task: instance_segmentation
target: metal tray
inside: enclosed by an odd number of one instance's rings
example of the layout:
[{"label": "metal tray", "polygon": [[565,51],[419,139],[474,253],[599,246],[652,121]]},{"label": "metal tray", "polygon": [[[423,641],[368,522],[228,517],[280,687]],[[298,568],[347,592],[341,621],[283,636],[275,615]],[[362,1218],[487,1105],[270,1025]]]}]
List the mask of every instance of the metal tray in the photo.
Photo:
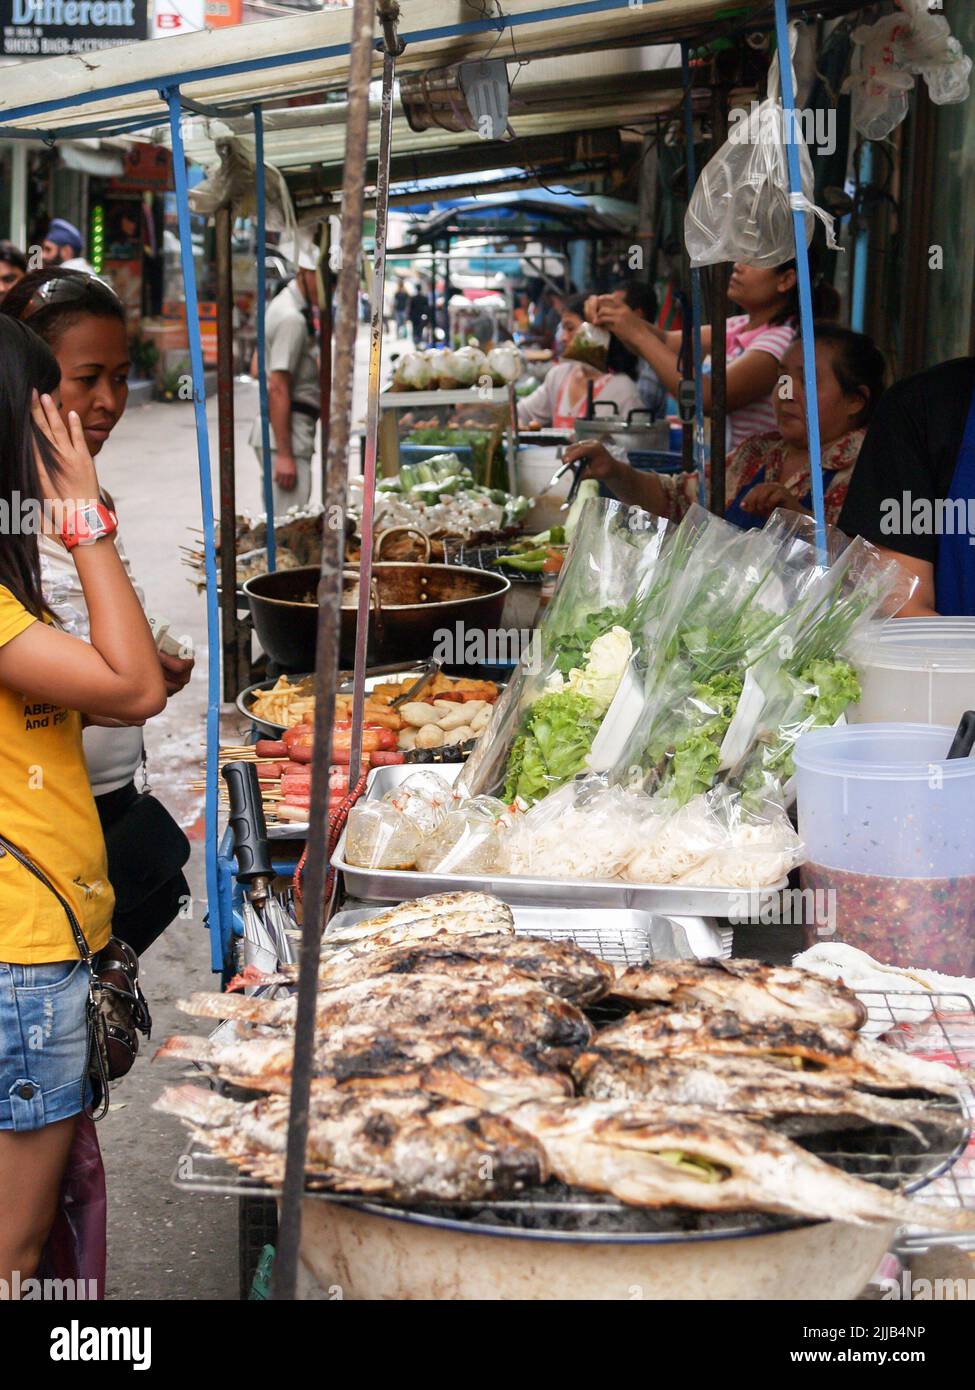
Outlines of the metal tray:
[{"label": "metal tray", "polygon": [[[749,890],[681,885],[636,884],[615,880],[556,879],[498,875],[443,875],[406,870],[368,869],[349,865],[345,856],[347,831],[343,832],[332,863],[343,875],[347,893],[355,897],[397,902],[444,891],[481,891],[494,894],[510,904],[562,907],[568,901],[575,907],[638,909],[674,917],[757,917],[787,884],[785,879],[766,888]],[[366,799],[380,799],[421,768],[403,765],[371,770],[365,795]],[[436,769],[451,784],[460,773],[461,765],[446,765]]]}]

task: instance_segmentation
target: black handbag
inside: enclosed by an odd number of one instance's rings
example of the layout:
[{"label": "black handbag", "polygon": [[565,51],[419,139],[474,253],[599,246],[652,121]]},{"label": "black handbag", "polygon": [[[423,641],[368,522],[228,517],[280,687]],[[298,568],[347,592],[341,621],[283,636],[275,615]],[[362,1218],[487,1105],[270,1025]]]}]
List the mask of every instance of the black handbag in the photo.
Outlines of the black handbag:
[{"label": "black handbag", "polygon": [[148,1039],[151,1034],[151,1015],[139,984],[138,957],[126,943],[113,936],[97,957],[93,956],[71,905],[26,854],[0,834],[0,853],[9,854],[49,890],[58,900],[65,912],[80,956],[89,970],[89,995],[87,1004],[88,1052],[84,1077],[91,1077],[96,1090],[94,1119],[101,1119],[109,1109],[109,1082],[128,1074],[138,1053],[140,1032]]}]

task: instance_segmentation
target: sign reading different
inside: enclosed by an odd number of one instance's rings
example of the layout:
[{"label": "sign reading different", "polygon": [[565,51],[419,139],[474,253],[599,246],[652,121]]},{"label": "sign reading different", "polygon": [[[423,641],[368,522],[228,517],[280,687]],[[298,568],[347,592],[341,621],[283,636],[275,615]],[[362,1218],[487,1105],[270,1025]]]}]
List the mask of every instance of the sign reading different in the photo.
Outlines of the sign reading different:
[{"label": "sign reading different", "polygon": [[0,0],[0,55],[23,58],[78,54],[141,40],[147,37],[147,0]]}]

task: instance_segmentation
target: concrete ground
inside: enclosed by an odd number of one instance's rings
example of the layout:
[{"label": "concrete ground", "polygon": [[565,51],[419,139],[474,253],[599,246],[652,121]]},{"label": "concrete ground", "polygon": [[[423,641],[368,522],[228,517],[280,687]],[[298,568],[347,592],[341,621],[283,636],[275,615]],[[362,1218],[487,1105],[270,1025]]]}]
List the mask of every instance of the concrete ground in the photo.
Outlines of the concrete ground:
[{"label": "concrete ground", "polygon": [[[99,1125],[109,1193],[108,1299],[225,1299],[238,1297],[236,1199],[176,1189],[170,1182],[186,1136],[178,1122],[151,1109],[160,1091],[182,1075],[178,1066],[150,1061],[157,1046],[174,1031],[202,1031],[174,1008],[175,1001],[191,992],[214,987],[208,934],[203,921],[207,906],[203,857],[202,794],[191,788],[203,775],[207,672],[205,602],[180,547],[198,548],[201,511],[193,404],[189,403],[132,404],[98,460],[100,478],[117,503],[122,541],[136,577],[145,590],[148,611],[167,618],[175,635],[191,637],[198,658],[193,680],[146,729],[150,786],[185,828],[194,848],[186,871],[193,894],[191,915],[174,923],[143,957],[143,982],[153,1015],[153,1037],[130,1076],[115,1086],[110,1113]],[[262,511],[260,477],[248,438],[258,404],[256,383],[241,379],[234,390],[238,510]],[[353,421],[364,418],[369,331],[360,326]],[[219,503],[216,467],[216,400],[207,401],[215,507]],[[234,709],[225,714],[225,729],[231,734],[243,724]],[[312,496],[320,495],[320,467],[316,459]]]}]

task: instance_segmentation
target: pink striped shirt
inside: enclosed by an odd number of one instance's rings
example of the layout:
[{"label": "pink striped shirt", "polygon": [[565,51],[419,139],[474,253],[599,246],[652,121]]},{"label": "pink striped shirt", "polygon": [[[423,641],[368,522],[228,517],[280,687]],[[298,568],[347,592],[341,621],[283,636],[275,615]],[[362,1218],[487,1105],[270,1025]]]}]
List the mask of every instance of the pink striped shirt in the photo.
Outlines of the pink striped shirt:
[{"label": "pink striped shirt", "polygon": [[[726,328],[727,360],[729,364],[740,358],[748,351],[764,351],[780,362],[796,336],[796,329],[793,324],[763,325],[747,331],[748,315],[738,315],[728,318]],[[754,401],[729,414],[727,424],[727,448],[729,452],[735,448],[745,439],[753,435],[767,433],[777,428],[773,405],[773,392],[765,397]]]}]

